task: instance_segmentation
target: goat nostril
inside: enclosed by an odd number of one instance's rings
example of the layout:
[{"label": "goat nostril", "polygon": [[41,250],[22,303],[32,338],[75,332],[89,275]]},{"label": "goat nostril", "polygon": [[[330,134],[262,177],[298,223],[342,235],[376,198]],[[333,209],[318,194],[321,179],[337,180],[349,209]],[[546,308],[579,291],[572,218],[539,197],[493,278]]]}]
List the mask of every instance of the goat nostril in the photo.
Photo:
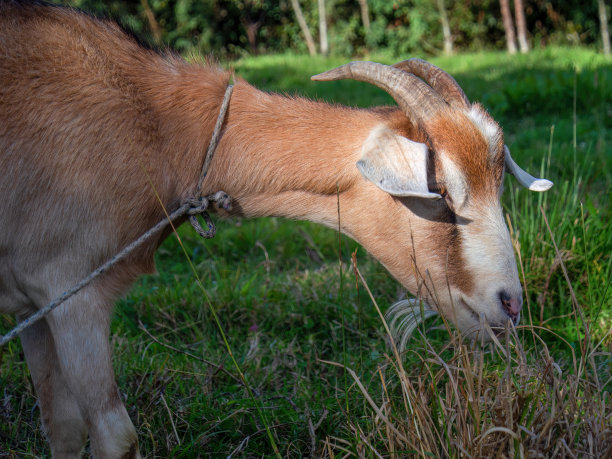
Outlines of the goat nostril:
[{"label": "goat nostril", "polygon": [[499,296],[502,306],[504,310],[514,323],[517,323],[522,305],[522,298],[512,297],[508,292],[504,291],[500,291]]}]

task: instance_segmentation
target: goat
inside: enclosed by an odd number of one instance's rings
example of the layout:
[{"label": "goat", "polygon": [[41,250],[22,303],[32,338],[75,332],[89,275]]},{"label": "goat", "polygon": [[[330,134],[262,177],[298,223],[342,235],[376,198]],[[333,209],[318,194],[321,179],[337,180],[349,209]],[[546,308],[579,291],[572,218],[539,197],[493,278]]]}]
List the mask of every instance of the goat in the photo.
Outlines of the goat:
[{"label": "goat", "polygon": [[[481,331],[485,320],[492,327],[519,320],[522,293],[509,234],[502,215],[500,197],[505,168],[530,188],[547,188],[551,182],[535,179],[516,166],[504,144],[502,130],[479,104],[472,105],[451,76],[423,60],[411,59],[392,66],[356,61],[312,78],[321,81],[350,78],[378,85],[393,97],[400,108],[356,109],[262,92],[237,78],[219,145],[202,188],[203,195],[222,189],[234,198],[231,214],[245,217],[274,216],[308,220],[337,228],[339,200],[342,231],[360,243],[383,264],[400,283],[468,333]],[[111,21],[99,20],[72,9],[35,2],[0,0],[0,253],[0,312],[14,314],[22,321],[121,249],[164,216],[163,208],[174,209],[195,191],[203,159],[230,74],[214,67],[188,63],[175,54],[149,50]],[[78,457],[89,434],[94,457],[140,457],[136,432],[119,397],[111,363],[109,323],[114,301],[142,274],[154,272],[154,253],[168,233],[157,234],[137,252],[19,335],[39,400],[43,425],[54,457]],[[418,274],[428,272],[424,282]]]}]

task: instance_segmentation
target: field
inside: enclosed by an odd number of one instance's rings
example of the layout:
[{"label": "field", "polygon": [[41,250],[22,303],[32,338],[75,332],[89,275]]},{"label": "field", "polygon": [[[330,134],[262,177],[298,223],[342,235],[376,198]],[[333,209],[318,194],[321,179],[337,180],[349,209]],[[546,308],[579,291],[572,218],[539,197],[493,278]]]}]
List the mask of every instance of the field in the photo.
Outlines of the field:
[{"label": "field", "polygon": [[[203,242],[187,224],[165,242],[156,256],[159,274],[142,278],[118,305],[112,327],[115,371],[122,395],[137,430],[145,457],[407,457],[612,457],[612,229],[611,225],[612,175],[612,62],[587,49],[550,48],[511,58],[504,53],[483,53],[431,59],[454,76],[472,100],[481,101],[502,126],[515,160],[525,169],[556,183],[547,194],[532,194],[507,177],[503,199],[525,291],[525,313],[516,333],[483,349],[472,345],[439,318],[429,319],[416,330],[404,354],[396,354],[390,345],[380,313],[406,293],[356,242],[313,224],[275,219],[217,221],[217,238]],[[390,97],[372,86],[357,82],[313,83],[308,77],[344,62],[340,59],[282,55],[246,59],[233,63],[236,73],[261,88],[360,106],[392,104]],[[41,431],[35,396],[19,341],[13,341],[0,350],[0,457],[47,457],[49,452]],[[0,335],[14,325],[13,317],[0,316]],[[351,265],[353,255],[377,306]],[[378,54],[367,59],[392,64],[390,57]]]}]

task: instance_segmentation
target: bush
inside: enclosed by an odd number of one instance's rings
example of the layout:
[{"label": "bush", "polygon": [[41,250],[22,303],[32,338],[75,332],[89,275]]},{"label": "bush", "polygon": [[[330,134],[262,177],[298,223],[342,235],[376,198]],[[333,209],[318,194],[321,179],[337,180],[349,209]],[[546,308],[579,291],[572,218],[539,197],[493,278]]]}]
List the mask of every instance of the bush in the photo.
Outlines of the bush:
[{"label": "bush", "polygon": [[[70,0],[59,2],[114,18],[138,35],[151,42],[153,37],[152,27],[143,5],[147,5],[159,27],[161,43],[184,53],[195,52],[220,56],[225,58],[251,54],[284,52],[288,50],[305,54],[306,46],[289,0],[161,0],[133,1]],[[364,28],[358,2],[351,0],[327,0],[328,34],[332,53],[347,57],[385,50],[397,56],[438,54],[444,45],[437,3],[429,0],[368,0],[370,23],[369,31]],[[526,3],[527,26],[535,46],[553,44],[595,44],[599,39],[597,8],[595,2],[584,3],[574,0],[554,4],[544,0],[534,0]],[[444,0],[456,50],[505,49],[505,38],[500,19],[498,0]],[[318,2],[301,0],[302,10],[313,37],[318,37]]]}]

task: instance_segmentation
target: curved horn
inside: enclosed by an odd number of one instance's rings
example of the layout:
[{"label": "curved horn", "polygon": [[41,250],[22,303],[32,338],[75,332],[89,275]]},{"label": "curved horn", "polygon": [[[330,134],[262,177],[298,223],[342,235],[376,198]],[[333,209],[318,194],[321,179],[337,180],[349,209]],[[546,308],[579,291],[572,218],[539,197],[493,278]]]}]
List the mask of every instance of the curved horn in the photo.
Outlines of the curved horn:
[{"label": "curved horn", "polygon": [[416,58],[412,58],[397,63],[392,66],[394,67],[413,74],[421,78],[431,86],[436,91],[437,91],[448,104],[455,108],[464,108],[469,109],[471,105],[465,93],[453,77],[449,74],[438,67],[424,60]]},{"label": "curved horn", "polygon": [[512,158],[508,147],[504,144],[505,160],[506,170],[515,177],[520,184],[530,190],[542,192],[547,190],[553,186],[553,182],[546,179],[535,178],[519,167]]},{"label": "curved horn", "polygon": [[384,90],[391,95],[408,117],[418,124],[431,118],[447,106],[440,96],[430,87],[415,76],[390,66],[366,61],[354,61],[323,73],[310,77],[315,81],[331,81],[345,79],[352,79],[370,83]]}]

